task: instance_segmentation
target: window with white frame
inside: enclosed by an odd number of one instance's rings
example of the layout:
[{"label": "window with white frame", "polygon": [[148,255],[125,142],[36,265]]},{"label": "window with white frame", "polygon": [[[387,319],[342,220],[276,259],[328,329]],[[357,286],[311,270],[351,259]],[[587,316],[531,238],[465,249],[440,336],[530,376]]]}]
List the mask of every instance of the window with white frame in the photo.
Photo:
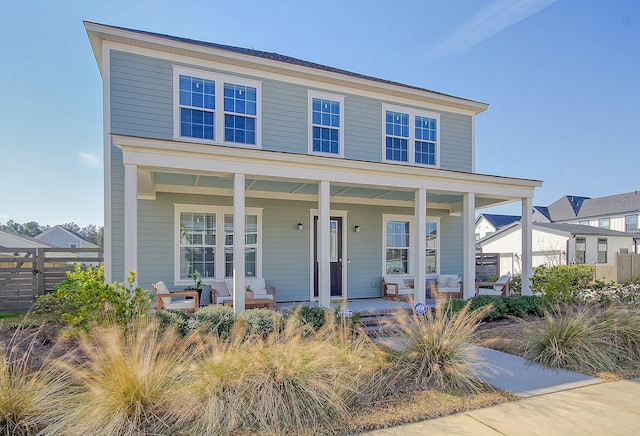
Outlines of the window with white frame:
[{"label": "window with white frame", "polygon": [[[388,275],[414,274],[412,260],[414,255],[412,243],[414,235],[413,217],[398,215],[384,215],[384,233],[383,238],[384,244],[384,257],[383,274]],[[437,274],[439,269],[439,219],[435,218],[427,217],[426,230],[426,248],[425,271],[428,274]]]},{"label": "window with white frame", "polygon": [[309,152],[339,156],[344,156],[344,139],[343,118],[344,97],[339,95],[328,94],[316,91],[308,90],[309,110]]},{"label": "window with white frame", "polygon": [[584,238],[576,238],[576,260],[575,260],[577,264],[582,264],[586,263],[586,239]]},{"label": "window with white frame", "polygon": [[598,238],[597,243],[597,263],[607,263],[608,242],[606,238]]},{"label": "window with white frame", "polygon": [[580,225],[587,225],[588,227],[589,223],[589,220],[581,220],[577,223]]},{"label": "window with white frame", "polygon": [[629,215],[625,216],[625,232],[634,232],[638,230],[638,215]]},{"label": "window with white frame", "polygon": [[[186,283],[190,282],[194,273],[199,273],[204,279],[211,278],[221,279],[231,277],[233,272],[233,213],[232,208],[224,207],[189,205],[175,205],[176,239],[175,268],[175,278],[176,284]],[[247,208],[245,219],[245,276],[261,276],[261,209]],[[219,239],[218,234],[222,235]]]},{"label": "window with white frame", "polygon": [[600,218],[599,221],[599,226],[600,228],[609,229],[610,227],[610,218]]},{"label": "window with white frame", "polygon": [[261,82],[174,66],[174,137],[182,139],[189,139],[221,143],[260,146],[260,108],[259,101],[261,89]]},{"label": "window with white frame", "polygon": [[440,114],[427,112],[414,109],[383,104],[384,141],[383,148],[383,161],[435,166],[439,166],[439,134]]}]

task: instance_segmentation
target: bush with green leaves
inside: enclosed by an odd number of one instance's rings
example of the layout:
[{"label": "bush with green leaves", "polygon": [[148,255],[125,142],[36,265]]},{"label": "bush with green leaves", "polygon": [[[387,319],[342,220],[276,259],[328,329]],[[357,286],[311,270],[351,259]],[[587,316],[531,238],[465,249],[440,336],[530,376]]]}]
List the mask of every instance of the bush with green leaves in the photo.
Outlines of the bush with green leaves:
[{"label": "bush with green leaves", "polygon": [[522,276],[520,275],[515,275],[511,277],[509,284],[509,295],[512,296],[520,296],[522,293]]},{"label": "bush with green leaves", "polygon": [[216,335],[222,338],[229,337],[233,326],[236,320],[236,316],[232,307],[217,304],[203,307],[197,310],[194,315],[186,320],[186,327],[188,331],[194,331],[203,328],[207,331]]},{"label": "bush with green leaves", "polygon": [[243,311],[238,317],[237,320],[242,322],[246,329],[246,333],[250,335],[266,336],[274,331],[278,331],[282,328],[283,318],[281,314],[272,310],[264,308],[257,308]]},{"label": "bush with green leaves", "polygon": [[294,310],[289,312],[289,316],[296,316],[302,323],[307,325],[315,331],[320,330],[324,325],[326,321],[326,310],[320,307],[301,306]]},{"label": "bush with green leaves", "polygon": [[92,325],[115,322],[123,326],[129,325],[138,317],[147,314],[152,300],[148,291],[134,286],[135,278],[135,272],[131,271],[127,277],[128,286],[123,283],[104,283],[104,267],[90,267],[82,268],[76,263],[74,271],[67,272],[67,279],[55,288],[54,292],[38,298],[34,310],[36,314],[44,315],[53,320],[60,320],[69,326],[76,328],[88,328]]},{"label": "bush with green leaves", "polygon": [[[511,317],[542,316],[550,307],[549,302],[538,296],[521,296],[505,297],[483,296],[478,296],[469,300],[470,302],[470,310],[482,309],[487,306],[491,306],[491,310],[487,311],[482,320],[484,322],[489,322]],[[466,301],[459,299],[451,299],[445,305],[444,310],[455,313],[459,312],[465,307]]]},{"label": "bush with green leaves", "polygon": [[189,331],[187,325],[188,316],[185,312],[181,311],[176,311],[163,310],[156,312],[156,317],[159,323],[160,327],[163,331],[172,328],[176,330],[180,335],[185,336]]},{"label": "bush with green leaves", "polygon": [[534,294],[541,295],[551,301],[572,303],[581,301],[580,294],[580,290],[585,289],[594,279],[595,268],[591,265],[582,264],[584,265],[559,265],[551,267],[541,266],[537,267],[532,277],[532,282],[531,289]]}]

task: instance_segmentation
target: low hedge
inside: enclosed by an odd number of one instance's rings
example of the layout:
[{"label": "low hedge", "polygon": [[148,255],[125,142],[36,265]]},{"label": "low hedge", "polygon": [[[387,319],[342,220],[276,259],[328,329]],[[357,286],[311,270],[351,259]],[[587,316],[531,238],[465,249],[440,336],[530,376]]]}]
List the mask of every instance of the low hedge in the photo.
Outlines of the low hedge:
[{"label": "low hedge", "polygon": [[[491,310],[487,312],[482,321],[489,322],[511,317],[542,316],[545,310],[549,308],[549,304],[547,300],[537,296],[516,296],[506,297],[478,296],[470,299],[470,309],[475,310],[483,308],[492,304]],[[445,306],[445,311],[456,313],[463,309],[468,301],[457,299],[450,299]]]}]

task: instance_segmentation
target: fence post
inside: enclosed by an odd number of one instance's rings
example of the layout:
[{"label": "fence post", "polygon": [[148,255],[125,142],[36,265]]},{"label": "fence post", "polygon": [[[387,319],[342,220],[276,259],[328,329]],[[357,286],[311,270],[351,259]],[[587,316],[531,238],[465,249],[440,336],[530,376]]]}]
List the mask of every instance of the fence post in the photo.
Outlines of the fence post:
[{"label": "fence post", "polygon": [[45,283],[45,264],[46,248],[36,248],[36,266],[35,270],[37,271],[36,275],[37,279],[36,281],[37,285],[36,293],[36,297],[44,295],[46,290]]}]

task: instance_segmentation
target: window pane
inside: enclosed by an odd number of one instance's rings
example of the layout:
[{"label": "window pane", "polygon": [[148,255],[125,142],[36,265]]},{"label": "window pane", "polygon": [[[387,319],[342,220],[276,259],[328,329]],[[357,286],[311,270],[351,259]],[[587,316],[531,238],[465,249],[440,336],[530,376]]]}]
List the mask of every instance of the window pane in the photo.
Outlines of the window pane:
[{"label": "window pane", "polygon": [[245,275],[249,277],[256,277],[256,271],[257,257],[256,248],[245,248]]},{"label": "window pane", "polygon": [[330,224],[330,262],[338,262],[338,240],[337,221],[331,219]]},{"label": "window pane", "polygon": [[234,227],[233,221],[234,217],[232,216],[234,215],[226,214],[224,216],[224,223],[225,241],[225,245],[233,245],[233,225]]},{"label": "window pane", "polygon": [[638,215],[627,215],[629,216],[625,216],[625,231],[628,232],[635,232],[638,228]]},{"label": "window pane", "polygon": [[404,274],[408,273],[408,249],[386,249],[386,274]]},{"label": "window pane", "polygon": [[599,227],[602,228],[609,229],[610,227],[610,219],[608,218],[603,218],[599,219]]},{"label": "window pane", "polygon": [[225,278],[229,278],[233,276],[233,248],[231,247],[225,247],[224,251],[225,263]]},{"label": "window pane", "polygon": [[426,252],[425,273],[435,273],[437,270],[437,255],[436,250],[431,249],[427,249]]}]

